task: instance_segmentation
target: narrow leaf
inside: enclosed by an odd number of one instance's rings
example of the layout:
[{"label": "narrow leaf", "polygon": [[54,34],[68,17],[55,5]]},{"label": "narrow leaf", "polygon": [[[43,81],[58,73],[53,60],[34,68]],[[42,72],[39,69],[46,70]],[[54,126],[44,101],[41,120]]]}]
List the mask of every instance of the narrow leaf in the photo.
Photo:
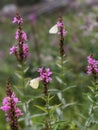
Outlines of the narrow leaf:
[{"label": "narrow leaf", "polygon": [[52,113],[54,113],[54,112],[57,108],[61,106],[61,104],[60,104],[53,106],[50,111],[50,115]]},{"label": "narrow leaf", "polygon": [[46,113],[47,113],[47,110],[43,107],[38,105],[34,105],[34,106],[43,111]]}]

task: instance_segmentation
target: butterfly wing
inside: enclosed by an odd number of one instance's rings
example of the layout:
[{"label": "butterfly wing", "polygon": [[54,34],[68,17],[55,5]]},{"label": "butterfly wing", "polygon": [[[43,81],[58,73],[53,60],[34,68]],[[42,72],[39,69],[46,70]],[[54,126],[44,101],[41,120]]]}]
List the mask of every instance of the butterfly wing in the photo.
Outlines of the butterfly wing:
[{"label": "butterfly wing", "polygon": [[54,26],[50,28],[49,33],[52,34],[56,34],[58,32],[58,28],[56,23]]},{"label": "butterfly wing", "polygon": [[37,89],[39,85],[39,78],[36,78],[32,79],[29,83],[29,84],[32,88]]}]

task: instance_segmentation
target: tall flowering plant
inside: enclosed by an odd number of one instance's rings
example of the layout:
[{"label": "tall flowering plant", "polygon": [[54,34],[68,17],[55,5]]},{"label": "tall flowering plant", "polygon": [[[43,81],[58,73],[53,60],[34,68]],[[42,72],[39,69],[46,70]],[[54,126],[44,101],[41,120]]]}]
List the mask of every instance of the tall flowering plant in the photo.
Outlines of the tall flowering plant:
[{"label": "tall flowering plant", "polygon": [[59,42],[60,50],[60,56],[63,57],[64,55],[64,37],[66,36],[67,32],[64,28],[64,25],[62,17],[59,17],[57,24],[58,29],[58,33],[60,36],[60,44]]},{"label": "tall flowering plant", "polygon": [[23,63],[26,58],[27,58],[28,54],[28,48],[27,39],[27,35],[23,29],[22,28],[23,20],[21,16],[20,16],[17,12],[16,17],[14,17],[12,22],[13,24],[17,24],[18,25],[18,29],[16,31],[15,38],[18,42],[18,44],[17,45],[13,45],[10,49],[10,54],[14,54],[16,56],[17,60],[19,63]]},{"label": "tall flowering plant", "polygon": [[65,100],[66,92],[66,91],[71,89],[77,86],[73,85],[72,87],[70,84],[68,86],[67,82],[68,83],[69,76],[70,78],[69,74],[71,74],[71,73],[67,66],[68,61],[67,58],[66,53],[64,49],[66,45],[65,43],[65,39],[67,36],[67,32],[64,26],[64,22],[62,17],[60,16],[58,19],[57,23],[56,24],[51,30],[50,28],[50,34],[53,28],[54,31],[55,29],[54,27],[57,27],[57,32],[59,39],[59,55],[57,59],[55,68],[57,72],[56,73],[55,77],[57,84],[57,85],[53,91],[56,92],[57,98],[58,96],[58,101],[62,103],[62,104],[59,108],[58,107],[56,111],[58,115],[59,119],[64,120],[64,109],[69,106],[76,104],[73,100],[72,98],[71,103],[67,103],[66,98]]},{"label": "tall flowering plant", "polygon": [[[51,68],[40,68],[38,69],[39,75],[39,81],[42,81],[44,89],[43,94],[44,92],[44,97],[43,98],[46,104],[45,105],[44,111],[48,114],[46,114],[45,125],[44,130],[51,130],[51,117],[49,107],[50,103],[49,105],[49,98],[50,98],[48,89],[48,85],[52,79],[51,75],[52,77],[52,73],[50,69]],[[37,104],[36,107],[40,108]]]},{"label": "tall flowering plant", "polygon": [[84,125],[85,130],[90,129],[88,128],[92,128],[97,124],[97,120],[98,120],[96,115],[96,111],[98,107],[97,99],[98,97],[98,85],[97,81],[98,75],[98,60],[94,59],[93,55],[89,55],[87,58],[88,65],[87,68],[87,73],[88,75],[92,75],[92,76],[94,80],[93,81],[92,86],[90,86],[88,87],[90,91],[87,93],[88,101],[89,99],[90,104],[88,112],[88,117],[86,118],[85,127]]},{"label": "tall flowering plant", "polygon": [[6,96],[3,100],[2,105],[0,108],[1,110],[5,112],[6,121],[9,122],[10,126],[10,129],[13,130],[20,130],[19,123],[18,122],[18,118],[23,115],[22,111],[20,109],[17,105],[19,101],[15,94],[11,88],[11,85],[9,80],[7,80],[6,85]]},{"label": "tall flowering plant", "polygon": [[43,126],[44,125],[43,129],[46,130],[51,130],[55,128],[53,126],[56,122],[54,114],[56,111],[56,109],[62,104],[56,104],[51,106],[50,103],[53,99],[55,96],[52,96],[50,92],[49,93],[50,88],[49,90],[49,85],[52,80],[52,70],[51,72],[50,68],[44,68],[42,67],[38,69],[39,76],[38,78],[40,83],[41,81],[43,89],[43,94],[45,95],[41,96],[41,100],[42,98],[45,103],[45,105],[43,106],[39,105],[35,105],[35,107],[36,107],[44,112],[45,116],[44,118],[44,122]]},{"label": "tall flowering plant", "polygon": [[29,112],[28,108],[29,109],[28,105],[28,101],[26,100],[25,99],[26,87],[28,82],[28,78],[25,77],[25,75],[29,68],[26,63],[26,62],[28,55],[29,50],[28,47],[27,41],[28,41],[26,32],[24,31],[22,26],[23,24],[23,19],[18,12],[17,14],[16,12],[16,16],[13,18],[12,23],[17,25],[18,27],[15,34],[15,38],[17,42],[17,44],[12,46],[10,49],[10,55],[15,55],[16,58],[18,62],[17,61],[18,65],[17,63],[18,67],[18,69],[15,73],[15,75],[16,75],[18,79],[18,83],[21,83],[14,86],[16,89],[18,93],[22,100],[22,105],[24,113],[25,113],[24,116],[23,121],[24,119],[24,125],[25,127],[29,126],[27,125],[32,126],[32,125],[31,121],[32,122],[30,118],[27,119],[26,117],[31,114]]}]

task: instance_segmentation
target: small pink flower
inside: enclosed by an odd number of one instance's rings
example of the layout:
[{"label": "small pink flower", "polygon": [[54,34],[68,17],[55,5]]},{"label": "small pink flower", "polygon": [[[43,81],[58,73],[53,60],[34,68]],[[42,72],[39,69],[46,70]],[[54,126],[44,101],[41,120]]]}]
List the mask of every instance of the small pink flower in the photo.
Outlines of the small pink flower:
[{"label": "small pink flower", "polygon": [[15,37],[16,40],[19,40],[21,34],[22,39],[20,40],[27,41],[27,36],[25,32],[23,30],[20,35],[20,33],[17,29]]},{"label": "small pink flower", "polygon": [[50,68],[44,68],[46,69],[42,68],[39,68],[38,71],[40,73],[40,77],[39,78],[41,82],[42,80],[46,82],[47,83],[48,83],[53,79],[51,78],[52,72],[51,73]]},{"label": "small pink flower", "polygon": [[15,35],[15,39],[18,40],[19,38],[19,31],[17,30]]},{"label": "small pink flower", "polygon": [[15,54],[15,52],[16,52],[18,47],[16,46],[12,46],[10,49],[10,54]]},{"label": "small pink flower", "polygon": [[28,44],[23,44],[23,55],[25,59],[28,55]]},{"label": "small pink flower", "polygon": [[23,19],[20,17],[21,18],[14,17],[12,21],[12,23],[19,23],[17,24],[23,23]]},{"label": "small pink flower", "polygon": [[61,27],[63,27],[63,23],[59,21],[57,23],[58,28]]},{"label": "small pink flower", "polygon": [[23,115],[23,114],[19,108],[16,108],[16,116],[18,117]]},{"label": "small pink flower", "polygon": [[95,60],[91,55],[87,57],[88,63],[87,70],[87,74],[89,74],[89,75],[93,73],[98,73],[98,61],[96,60]]},{"label": "small pink flower", "polygon": [[[66,36],[67,32],[67,30],[66,32],[63,28],[63,36]],[[60,35],[61,33],[59,30],[58,34]]]},{"label": "small pink flower", "polygon": [[66,36],[67,32],[67,30],[66,32],[63,28],[63,35]]},{"label": "small pink flower", "polygon": [[17,97],[14,97],[13,100],[16,104],[19,102]]},{"label": "small pink flower", "polygon": [[1,110],[6,112],[10,110],[12,108],[10,106],[4,105],[6,106],[1,106],[0,108]]},{"label": "small pink flower", "polygon": [[25,41],[27,41],[27,35],[23,30],[22,32],[22,39]]}]

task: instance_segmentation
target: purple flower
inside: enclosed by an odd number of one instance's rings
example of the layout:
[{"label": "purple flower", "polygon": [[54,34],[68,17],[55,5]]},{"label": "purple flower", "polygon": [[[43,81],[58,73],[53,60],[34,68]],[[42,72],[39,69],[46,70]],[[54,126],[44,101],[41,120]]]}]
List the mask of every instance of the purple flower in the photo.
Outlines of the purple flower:
[{"label": "purple flower", "polygon": [[29,18],[32,24],[34,24],[36,21],[36,14],[32,13],[34,14],[29,15]]},{"label": "purple flower", "polygon": [[91,55],[87,57],[88,64],[87,69],[87,74],[89,74],[89,75],[93,73],[93,74],[98,73],[98,61],[93,58],[93,55],[92,57]]},{"label": "purple flower", "polygon": [[18,98],[16,97],[14,97],[13,100],[17,105],[18,102]]},{"label": "purple flower", "polygon": [[20,39],[20,34],[22,39],[20,40],[24,41],[27,41],[27,36],[25,32],[23,31],[19,32],[18,29],[16,32],[15,39],[18,40]]},{"label": "purple flower", "polygon": [[23,55],[25,59],[28,55],[28,44],[23,44]]},{"label": "purple flower", "polygon": [[15,95],[13,91],[12,93],[9,98],[9,96],[8,96],[3,99],[2,106],[1,105],[0,109],[5,112],[6,120],[9,121],[11,120],[12,114],[13,114],[12,112],[13,110],[15,115],[12,116],[14,116],[18,117],[23,115],[23,114],[19,108],[18,109],[17,104],[19,101],[18,99]]},{"label": "purple flower", "polygon": [[16,112],[15,110],[16,114],[16,117],[22,116],[23,114],[19,108],[16,108]]},{"label": "purple flower", "polygon": [[19,31],[17,30],[15,35],[15,39],[18,40],[19,38]]},{"label": "purple flower", "polygon": [[46,69],[42,68],[39,68],[38,71],[40,75],[39,79],[40,79],[41,82],[42,80],[47,83],[48,83],[53,79],[51,78],[52,72],[50,70],[50,68],[44,68]]},{"label": "purple flower", "polygon": [[[63,31],[63,36],[66,36],[67,32],[67,30],[66,32],[64,28]],[[58,34],[61,35],[61,32],[59,30]]]},{"label": "purple flower", "polygon": [[15,54],[15,52],[16,52],[18,47],[16,46],[12,46],[10,49],[10,54]]},{"label": "purple flower", "polygon": [[27,35],[23,30],[22,32],[22,39],[25,41],[27,41]]},{"label": "purple flower", "polygon": [[63,34],[63,36],[66,36],[67,32],[64,28],[64,25],[62,19],[63,18],[59,18],[59,21],[57,22],[58,32],[59,35]]},{"label": "purple flower", "polygon": [[17,24],[23,23],[23,19],[20,17],[16,18],[18,17],[14,17],[12,21],[12,23],[19,23]]},{"label": "purple flower", "polygon": [[4,105],[6,106],[1,106],[0,109],[5,112],[7,112],[12,108],[10,106]]},{"label": "purple flower", "polygon": [[17,46],[12,46],[10,49],[10,54],[15,54],[16,58],[19,63],[24,62],[22,61],[26,60],[26,58],[28,55],[28,45],[24,43],[27,41],[27,35],[25,31],[23,30],[22,26],[23,20],[21,16],[20,17],[19,13],[16,13],[16,17],[14,17],[12,23],[17,23],[18,25],[18,29],[17,29],[15,34],[15,38],[18,42]]},{"label": "purple flower", "polygon": [[63,23],[59,21],[57,23],[58,28],[61,27],[63,27]]}]

